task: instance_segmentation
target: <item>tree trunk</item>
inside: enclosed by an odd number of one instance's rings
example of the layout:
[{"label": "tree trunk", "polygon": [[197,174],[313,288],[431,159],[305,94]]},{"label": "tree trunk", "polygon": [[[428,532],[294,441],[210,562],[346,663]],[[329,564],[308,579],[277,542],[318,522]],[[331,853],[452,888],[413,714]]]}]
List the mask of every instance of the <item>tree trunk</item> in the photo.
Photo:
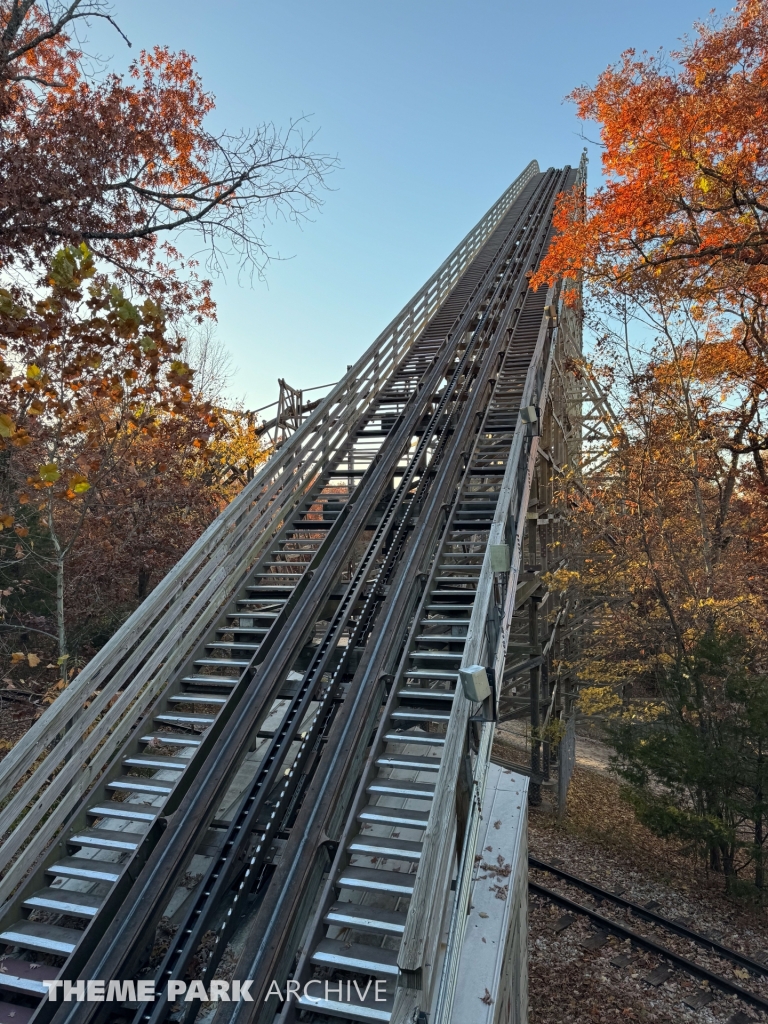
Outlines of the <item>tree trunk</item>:
[{"label": "tree trunk", "polygon": [[64,614],[65,610],[64,595],[65,569],[64,558],[60,553],[57,563],[56,588],[56,611],[59,657],[61,679],[66,686],[68,661],[67,650],[67,643]]},{"label": "tree trunk", "polygon": [[761,890],[764,886],[763,841],[763,816],[762,769],[763,756],[761,749],[758,754],[757,775],[757,783],[755,793],[754,843],[755,847],[755,887]]},{"label": "tree trunk", "polygon": [[137,596],[140,602],[147,596],[149,583],[151,575],[150,569],[145,566],[141,566],[138,571],[137,590]]}]

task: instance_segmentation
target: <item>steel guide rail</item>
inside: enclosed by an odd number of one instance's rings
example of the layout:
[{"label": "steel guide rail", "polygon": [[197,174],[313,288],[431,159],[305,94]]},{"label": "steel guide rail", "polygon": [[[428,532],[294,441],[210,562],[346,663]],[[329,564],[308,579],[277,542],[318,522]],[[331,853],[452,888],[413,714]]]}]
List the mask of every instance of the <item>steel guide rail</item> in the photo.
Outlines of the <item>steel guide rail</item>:
[{"label": "steel guide rail", "polygon": [[[554,175],[550,182],[550,186],[539,201],[540,209],[537,215],[541,219],[538,223],[531,239],[527,246],[527,254],[524,261],[520,252],[520,266],[513,268],[518,275],[517,291],[510,294],[506,282],[499,291],[504,291],[502,307],[503,315],[495,314],[496,318],[493,327],[496,333],[495,347],[490,350],[490,356],[495,358],[501,338],[505,333],[507,323],[519,312],[519,307],[513,311],[512,307],[519,301],[520,292],[525,290],[525,281],[523,277],[523,272],[530,261],[531,242],[538,240],[539,249],[534,252],[533,264],[535,264],[541,251],[549,225],[547,213],[551,208],[550,204],[554,198],[558,178]],[[399,686],[404,673],[412,678],[419,674],[412,671],[406,671],[406,665],[409,657],[423,658],[425,655],[410,653],[413,649],[410,645],[405,652],[390,692],[390,699],[381,721],[378,737],[374,742],[370,756],[374,759],[381,745],[381,732],[386,729],[395,696],[400,696]],[[355,819],[365,798],[366,782],[361,782],[356,800],[347,822],[344,833],[339,844],[339,852],[332,873],[332,878],[339,870],[340,864],[346,863],[348,858],[342,854],[342,849],[346,847],[351,833],[355,828]],[[323,1004],[316,1009],[320,1012],[324,1011],[343,1016],[348,1011],[352,1019],[387,1019],[389,1015],[387,1011],[380,1008],[376,1010],[372,1007],[361,1016],[356,1015],[366,1008],[358,1009],[335,1004],[327,1006]],[[333,881],[326,887],[326,891],[321,900],[320,908],[316,915],[315,923],[310,933],[317,934],[320,920],[324,914],[332,897]],[[293,977],[303,981],[306,975],[309,954],[305,952]],[[344,957],[338,962],[341,968],[346,964],[348,969],[363,969],[352,966],[354,959],[351,952],[348,957]],[[248,1015],[247,1011],[241,1008],[235,1009],[232,1019],[236,1020],[245,1019]],[[285,1020],[289,1020],[296,1007],[286,1006],[283,1016]],[[493,408],[493,398],[485,407],[485,416],[482,420],[483,424]],[[435,573],[439,572],[439,559],[437,559],[430,575],[430,580],[435,582]],[[372,961],[367,970],[362,970],[362,973],[370,973],[375,969],[374,956],[367,958]],[[314,948],[316,940],[311,937],[308,942],[304,942],[305,950],[308,946],[310,952]],[[482,437],[487,429],[494,431],[498,429],[489,424],[488,428],[482,425],[479,433]],[[431,690],[426,692],[426,696],[440,697],[440,692]],[[312,1005],[302,1002],[301,1005],[304,1010],[312,1009]],[[421,693],[426,691],[416,691],[406,690],[406,695]],[[508,449],[500,450],[500,457],[504,458]],[[255,957],[251,961],[254,970],[258,964]],[[421,792],[418,785],[410,788],[415,792]],[[453,699],[454,695],[451,691],[443,695]],[[425,594],[430,591],[431,585],[428,581]],[[268,1006],[264,1011],[268,1016],[271,1011]],[[470,592],[462,592],[466,597],[470,597]],[[417,611],[416,616],[417,622],[421,613]],[[435,657],[450,657],[447,655],[435,655]],[[431,718],[430,714],[425,714],[423,718]],[[424,672],[423,675],[434,675],[429,672]],[[456,512],[456,508],[451,518],[452,522]],[[475,410],[468,410],[471,416]],[[370,1016],[371,1012],[375,1015],[378,1011],[378,1016]],[[472,457],[468,461],[471,467]],[[455,678],[455,670],[451,678]],[[500,429],[510,429],[505,426]],[[382,875],[382,885],[385,879]],[[422,605],[426,598],[422,599]],[[249,972],[248,977],[253,975]],[[465,606],[468,610],[470,606]],[[338,857],[342,857],[341,862]]]},{"label": "steel guide rail", "polygon": [[[228,743],[230,747],[237,747],[238,742],[242,742],[243,737],[242,736],[243,729],[240,728],[237,739],[230,739]],[[342,532],[346,531],[349,536],[354,536],[355,532],[355,529],[359,530],[359,525],[355,528],[348,523],[342,528]],[[442,363],[439,363],[436,368],[432,375],[436,381],[439,380],[443,372],[443,368]],[[377,467],[373,473],[375,477],[377,473],[381,481],[388,474],[385,472],[379,472],[380,467]],[[165,888],[167,891],[168,883],[168,879],[173,877],[173,872],[169,873],[165,872]],[[174,842],[178,844],[179,840],[178,829],[174,829],[173,843]],[[300,716],[293,716],[291,721],[297,725],[300,720]],[[164,873],[159,871],[159,865],[156,863],[154,870],[156,875]],[[315,579],[310,584],[308,588],[309,590],[316,589],[315,584]],[[429,394],[431,389],[430,387],[425,385],[424,392],[425,394]],[[354,508],[350,514],[350,519],[355,519],[355,510]],[[306,697],[310,691],[307,688],[302,695],[302,698]],[[350,602],[346,607],[351,611],[354,602]],[[166,849],[170,844],[171,840],[169,839],[166,843]],[[363,521],[367,516],[361,513]],[[276,759],[271,761],[273,765],[277,763]],[[178,872],[178,866],[174,869],[177,875]],[[394,461],[398,461],[399,457],[399,453]],[[285,665],[280,665],[279,668],[284,669]],[[422,446],[423,451],[426,451],[426,447]],[[393,465],[391,458],[388,462]],[[155,857],[155,861],[158,862],[158,857]],[[339,475],[343,475],[343,471],[341,471]],[[182,803],[182,808],[180,808],[180,813],[184,805]],[[244,830],[243,833],[244,835],[247,830]],[[322,573],[323,569],[321,568],[320,572]],[[266,787],[263,791],[266,792]],[[122,922],[123,927],[125,922]],[[216,760],[213,757],[212,760]],[[358,515],[358,520],[360,517]],[[154,901],[157,902],[157,899]],[[382,461],[386,461],[386,459]],[[285,657],[283,660],[285,661]],[[187,799],[187,803],[189,802]],[[144,895],[146,896],[146,892]],[[103,966],[103,959],[102,964]],[[383,538],[383,532],[382,535]],[[199,827],[198,830],[199,833]]]},{"label": "steel guide rail", "polygon": [[[414,979],[397,990],[390,1020],[403,1024],[415,1014],[429,1009],[433,997],[436,1001],[432,1024],[446,1024],[450,1016],[465,925],[480,814],[494,731],[493,723],[483,724],[473,770],[472,797],[453,900],[448,890],[454,831],[445,825],[455,818],[451,806],[455,794],[471,706],[458,687],[448,725],[435,802],[431,809],[398,961],[403,979]],[[502,679],[509,629],[514,611],[529,491],[538,448],[538,438],[518,419],[487,544],[461,665],[488,664]],[[519,405],[544,408],[556,337],[551,318],[544,318]],[[498,609],[494,576],[490,563],[491,545],[508,543],[512,559],[503,607]],[[440,975],[436,977],[435,965],[444,907],[452,903],[449,937]],[[561,175],[560,188],[566,188],[570,175],[568,169]],[[551,309],[555,294],[551,289],[546,302]],[[490,635],[495,634],[494,650],[490,648]]]},{"label": "steel guide rail", "polygon": [[[231,881],[225,867],[233,852],[238,834],[247,835],[252,832],[263,803],[257,795],[268,793],[277,782],[282,765],[275,752],[296,736],[316,687],[323,685],[310,727],[302,736],[299,750],[283,782],[267,826],[258,838],[258,843],[227,913],[225,924],[217,933],[217,952],[223,952],[223,943],[237,919],[238,901],[247,893],[249,881],[257,878],[268,852],[269,844],[279,825],[278,808],[286,805],[298,780],[301,769],[332,711],[332,704],[339,694],[343,672],[352,650],[363,637],[362,623],[369,624],[375,595],[369,576],[374,559],[378,556],[417,474],[423,470],[428,449],[437,437],[438,448],[443,447],[448,435],[445,413],[449,402],[458,403],[466,393],[470,380],[467,369],[476,347],[470,344],[459,361],[439,402],[381,519],[351,582],[304,677],[299,691],[227,836],[218,861],[212,864],[203,883],[201,895],[187,918],[189,925],[179,929],[180,942],[172,943],[159,974],[158,988],[163,991],[168,980],[182,975],[208,924],[208,917],[201,907],[205,901],[216,911]],[[349,638],[339,663],[331,671],[329,661],[336,650],[335,643],[360,600],[363,604],[359,611],[359,625]],[[136,1021],[159,1021],[166,1015],[164,996],[136,1014]],[[393,542],[399,549],[407,517],[402,516]],[[213,954],[206,973],[212,973],[219,958]],[[330,680],[324,685],[319,682],[326,670],[331,672]],[[375,576],[376,582],[388,568],[386,564]],[[191,1006],[184,1019],[188,1019],[194,1011]]]},{"label": "steel guide rail", "polygon": [[0,834],[4,839],[0,854],[0,903],[8,897],[31,866],[26,852],[33,837],[37,851],[45,848],[67,819],[74,803],[101,774],[116,744],[128,734],[164,685],[164,677],[178,669],[194,650],[245,578],[274,525],[293,509],[361,414],[365,412],[406,352],[411,348],[484,242],[538,168],[535,161],[530,164],[285,445],[199,539],[145,601],[0,763],[0,792],[10,797],[0,809]]},{"label": "steel guide rail", "polygon": [[[199,697],[184,695],[183,700],[198,700],[208,704],[212,700],[225,704],[215,719],[205,719],[207,732],[192,734],[205,737],[197,740],[188,735],[181,741],[178,734],[163,732],[151,737],[134,738],[132,748],[151,739],[187,748],[193,743],[193,757],[190,762],[154,755],[142,758],[124,757],[125,749],[118,756],[118,762],[162,769],[166,761],[169,768],[182,770],[181,779],[173,784],[151,780],[124,779],[119,783],[137,792],[150,790],[168,795],[162,808],[163,818],[159,808],[133,803],[109,804],[108,793],[101,798],[108,802],[101,806],[83,809],[79,812],[81,835],[71,840],[76,846],[93,841],[103,850],[132,853],[130,861],[121,864],[97,861],[71,859],[71,863],[56,863],[56,850],[50,855],[12,905],[6,907],[3,913],[7,923],[25,907],[34,908],[40,907],[90,917],[85,932],[46,926],[33,926],[32,931],[21,922],[21,928],[11,925],[0,932],[0,939],[12,946],[19,943],[24,947],[60,955],[68,953],[69,958],[60,976],[76,977],[85,957],[98,939],[109,918],[124,897],[145,858],[144,848],[152,845],[170,813],[191,785],[195,759],[201,761],[225,726],[228,717],[252,674],[249,663],[230,659],[192,662],[224,668],[239,666],[246,668],[228,701],[210,694]],[[254,650],[251,663],[265,654],[291,605],[311,575],[306,570],[315,564],[332,544],[339,527],[343,525],[346,507],[331,526],[314,555],[308,555],[309,561],[301,563],[305,579],[300,579],[290,599],[282,598],[283,610],[279,615],[276,611],[272,630],[256,630],[267,634],[259,644],[249,644],[239,641],[205,644],[205,648],[218,647]],[[117,883],[107,896],[84,899],[75,892],[40,888],[44,874]],[[150,824],[148,830],[142,834],[135,831],[88,832],[87,816]],[[41,994],[45,991],[41,982],[14,976],[8,966],[0,978],[0,987]],[[398,408],[416,393],[418,380],[408,368],[419,364],[409,357],[404,364],[414,382],[387,403],[387,408]],[[235,685],[235,677],[210,677],[181,679],[182,683],[213,685]],[[321,476],[318,493],[306,500],[306,511],[313,515],[318,497],[322,498],[325,485]],[[290,536],[296,522],[289,520],[275,538]],[[276,583],[287,577],[268,573],[260,575]],[[303,522],[316,531],[323,524],[308,518]],[[252,605],[259,602],[259,597],[247,597],[238,604]],[[243,631],[242,613],[235,613],[241,624],[234,628],[234,632]],[[23,967],[23,961],[8,961],[9,965]],[[187,722],[201,718],[194,716],[180,716]],[[233,632],[233,627],[227,626],[217,632]],[[246,616],[260,615],[251,607]],[[368,438],[364,429],[357,437]],[[273,563],[289,568],[291,563]],[[382,401],[386,401],[386,388],[382,393]],[[251,591],[260,589],[260,586],[246,588]],[[99,921],[106,922],[99,931]],[[173,715],[174,726],[179,715]],[[349,451],[355,452],[354,441]],[[361,486],[368,475],[366,470]],[[331,470],[331,480],[336,474]]]},{"label": "steel guide rail", "polygon": [[[501,340],[515,300],[505,293],[510,279],[506,275],[497,288],[483,320],[490,324],[485,329],[489,342],[485,360],[486,371],[480,373],[481,379],[484,375],[490,391],[477,390],[473,403],[465,408],[462,423],[458,430],[453,457],[455,469],[451,471],[450,464],[440,470],[445,477],[445,491],[450,491],[452,478],[462,462],[466,466],[468,461],[465,447],[470,430],[475,438],[484,432],[484,419],[478,420],[478,411],[487,410],[493,393],[489,379],[493,366],[500,354]],[[377,737],[372,744],[367,767],[363,774],[365,778],[370,768],[371,761],[380,745],[380,734],[386,726],[387,719],[407,665],[408,650],[408,646],[400,659],[400,665],[394,675],[388,702],[382,714]],[[361,782],[343,834],[338,843],[339,852],[331,872],[332,877],[339,870],[340,856],[350,836],[350,830],[354,828],[355,814],[366,797],[365,782]],[[260,953],[264,946],[263,940],[249,957],[243,969],[250,977],[257,976],[256,991],[267,990],[261,979],[266,980],[264,970],[259,961]],[[332,898],[330,894],[333,885],[330,881],[315,916],[314,934],[318,931],[324,908]],[[438,502],[442,500],[444,492],[438,492],[431,500],[430,506],[426,511],[426,522],[422,522],[422,530],[428,522],[437,518]],[[439,570],[439,559],[435,558],[419,607],[423,607],[435,575]],[[308,966],[309,955],[305,953],[293,975],[294,979],[305,979]],[[439,532],[438,539],[444,537],[453,519],[451,514]],[[383,664],[372,664],[368,671],[368,677],[382,670]],[[498,312],[504,312],[506,306],[506,316],[502,316],[501,322],[491,326]],[[233,1014],[232,1021],[237,1020],[246,1013],[241,1009]],[[311,949],[315,940],[303,940],[304,949]],[[396,634],[389,633],[390,642],[397,645]],[[482,333],[485,324],[480,324],[476,330],[476,334]],[[455,511],[457,491],[451,504]],[[417,608],[414,621],[418,622],[420,612]],[[532,237],[526,244],[527,249],[534,242]],[[268,1016],[272,1012],[267,1006],[265,1011]],[[515,295],[519,295],[520,287],[519,283]],[[476,442],[472,441],[469,448],[473,448]],[[277,911],[272,907],[273,914]]]}]

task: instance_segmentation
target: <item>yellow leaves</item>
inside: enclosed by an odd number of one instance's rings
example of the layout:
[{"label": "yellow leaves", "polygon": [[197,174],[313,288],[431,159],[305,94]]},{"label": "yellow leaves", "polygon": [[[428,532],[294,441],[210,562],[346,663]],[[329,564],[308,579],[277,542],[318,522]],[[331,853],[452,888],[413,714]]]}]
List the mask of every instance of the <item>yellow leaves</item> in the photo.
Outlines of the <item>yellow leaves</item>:
[{"label": "yellow leaves", "polygon": [[41,375],[41,371],[40,367],[33,363],[34,364],[29,365],[26,372],[26,376],[28,380],[33,381],[38,379]]},{"label": "yellow leaves", "polygon": [[698,180],[697,184],[700,190],[706,193],[710,190],[710,182],[706,177],[702,177]]},{"label": "yellow leaves", "polygon": [[45,405],[38,399],[34,399],[27,410],[27,414],[31,416],[36,416],[42,414],[45,410]]},{"label": "yellow leaves", "polygon": [[549,591],[556,593],[561,593],[578,584],[581,578],[578,572],[564,568],[560,568],[550,573],[546,573],[542,578]]},{"label": "yellow leaves", "polygon": [[609,686],[593,686],[591,687],[584,687],[579,691],[578,705],[581,712],[586,715],[604,714],[610,712],[615,712],[621,705],[621,700],[617,693]]},{"label": "yellow leaves", "polygon": [[14,521],[14,515],[5,515],[0,517],[0,529],[6,528],[10,529],[13,525]]},{"label": "yellow leaves", "polygon": [[71,501],[77,496],[87,493],[91,488],[91,484],[88,482],[87,477],[79,473],[73,473],[69,479],[69,483],[64,495],[67,500]]},{"label": "yellow leaves", "polygon": [[16,426],[12,418],[8,414],[2,413],[0,416],[0,437],[9,438],[16,432]]},{"label": "yellow leaves", "polygon": [[11,656],[11,663],[14,665],[26,660],[26,655],[22,652],[13,652]]},{"label": "yellow leaves", "polygon": [[36,654],[32,653],[27,653],[27,661],[30,667],[33,668],[37,667],[40,663],[40,658]]},{"label": "yellow leaves", "polygon": [[39,466],[39,473],[40,477],[46,484],[51,485],[57,481],[58,481],[61,475],[57,466],[55,463],[50,463]]}]

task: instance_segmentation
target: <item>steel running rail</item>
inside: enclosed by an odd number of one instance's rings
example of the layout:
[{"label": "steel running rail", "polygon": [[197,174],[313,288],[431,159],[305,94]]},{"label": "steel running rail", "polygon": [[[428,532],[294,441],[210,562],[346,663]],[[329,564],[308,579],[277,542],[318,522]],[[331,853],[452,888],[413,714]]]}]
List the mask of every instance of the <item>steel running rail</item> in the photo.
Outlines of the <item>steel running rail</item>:
[{"label": "steel running rail", "polygon": [[[10,798],[0,812],[6,840],[0,852],[6,946],[51,953],[57,925],[27,928],[17,914],[41,909],[89,920],[60,977],[130,977],[146,963],[145,948],[194,851],[216,834],[216,849],[159,973],[180,978],[209,926],[218,936],[206,969],[210,977],[254,887],[265,907],[283,907],[290,890],[279,865],[267,866],[281,828],[305,880],[318,867],[302,857],[319,830],[303,831],[315,792],[343,812],[361,772],[361,758],[383,697],[395,731],[432,718],[437,704],[422,695],[436,663],[449,661],[456,678],[457,645],[470,660],[484,654],[488,627],[497,645],[505,636],[498,595],[514,596],[517,577],[487,579],[487,545],[498,533],[510,543],[515,532],[498,507],[525,494],[525,477],[503,472],[510,450],[519,463],[535,451],[536,439],[517,420],[517,406],[543,394],[542,359],[554,336],[553,295],[527,291],[527,275],[545,249],[555,193],[571,181],[573,172],[539,173],[532,163],[380,338],[42,719],[0,767]],[[434,613],[425,609],[428,636],[413,635],[393,677],[382,671],[388,645],[407,628],[419,599],[434,591],[443,616],[458,601],[461,638],[434,654]],[[468,711],[452,691],[443,757],[431,809],[453,800],[456,720]],[[422,970],[406,966],[420,939],[412,912],[403,923],[403,955],[396,971],[407,981]],[[56,1023],[104,1019],[107,1007],[73,1003],[56,1011]],[[27,995],[40,991],[42,974],[19,971],[15,990],[6,967],[0,986]],[[424,855],[450,867],[445,837],[434,837],[427,814]],[[437,576],[439,558],[416,573],[414,563],[439,545],[452,563],[449,583]],[[443,867],[428,911],[434,917],[451,900]],[[533,330],[531,351],[515,352],[514,329]],[[98,899],[90,895],[89,867],[106,874]],[[485,493],[458,481],[462,479],[503,478]],[[292,914],[273,919],[294,937],[302,917]],[[474,555],[457,557],[456,530],[472,542]],[[347,770],[339,773],[335,737],[343,735]],[[431,896],[417,871],[412,904]],[[165,1003],[136,1019],[166,1020]],[[482,728],[475,777],[490,742]],[[328,831],[319,843],[332,855],[337,841]],[[50,1019],[57,1007],[43,1003],[35,1019]],[[57,881],[47,891],[35,887],[45,874]],[[71,928],[61,928],[61,944],[73,942]],[[290,964],[290,941],[276,953]],[[464,572],[471,580],[469,591],[455,579]],[[373,794],[398,787],[374,782]],[[418,691],[398,684],[405,677],[415,680]],[[122,804],[106,792],[129,794]],[[471,809],[466,834],[477,824]],[[153,716],[159,731],[146,733]]]},{"label": "steel running rail", "polygon": [[[338,699],[341,680],[352,650],[363,643],[366,631],[373,623],[374,607],[382,596],[376,591],[382,578],[388,575],[395,555],[402,555],[402,545],[409,518],[404,515],[393,531],[398,513],[424,463],[430,447],[434,446],[429,462],[430,470],[452,432],[448,410],[460,408],[475,375],[469,372],[482,350],[474,336],[457,360],[449,380],[427,423],[422,425],[420,438],[409,458],[408,464],[400,470],[400,480],[385,508],[358,568],[307,669],[299,691],[306,705],[286,718],[282,730],[293,724],[293,736],[297,733],[308,701],[325,672],[329,673],[310,726],[302,735],[300,748],[277,797],[275,807],[285,806],[291,779],[296,778],[326,722],[334,699]],[[238,844],[243,845],[253,829],[263,804],[257,797],[270,792],[265,780],[267,771],[272,771],[272,785],[278,782],[281,763],[269,753],[237,816],[232,823],[218,860],[212,863],[202,885],[202,892],[170,946],[158,978],[158,988],[162,993],[168,980],[181,977],[221,899],[225,899],[231,876],[226,864],[234,862]],[[269,826],[263,830],[217,939],[217,950],[223,953],[223,940],[231,931],[238,917],[240,893],[247,895],[250,881],[262,868],[278,821],[273,815]],[[342,656],[332,668],[331,662],[339,632],[356,608],[357,627],[349,638]],[[162,995],[155,1003],[138,1013],[135,1021],[161,1021],[166,1013]],[[386,541],[390,554],[376,573],[376,585],[365,591],[373,563]],[[421,500],[432,473],[423,474],[410,504],[415,506]],[[445,372],[444,363],[454,357],[447,349],[432,375],[437,378]],[[470,322],[475,313],[471,303],[464,315],[464,322]],[[218,958],[209,960],[208,971],[212,973]],[[458,338],[463,334],[461,324],[454,332]]]},{"label": "steel running rail", "polygon": [[[484,270],[479,256],[461,280],[468,283],[472,297],[463,321],[456,328],[450,327],[456,315],[448,310],[449,303],[429,322],[438,326],[438,335],[431,341],[427,333],[418,345],[433,354],[428,374],[401,413],[402,424],[385,432],[382,415],[379,433],[387,435],[386,445],[368,469],[366,489],[347,502],[346,517],[338,527],[333,548],[334,558],[328,555],[307,583],[281,633],[279,646],[273,646],[260,666],[256,686],[245,680],[246,692],[238,706],[237,720],[211,749],[204,772],[199,772],[193,789],[189,789],[170,820],[172,825],[160,838],[123,913],[121,909],[91,963],[80,969],[91,976],[125,976],[141,953],[141,937],[151,933],[183,867],[183,851],[192,852],[218,802],[238,752],[246,750],[254,730],[262,724],[266,698],[273,699],[306,629],[306,611],[315,614],[342,557],[363,529],[377,500],[401,462],[402,454],[446,370],[456,357],[456,343],[461,350],[466,329],[460,326],[477,315],[477,305],[482,299],[482,275],[494,277],[494,264]],[[249,820],[241,817],[231,823],[229,837],[224,837],[227,859],[227,877],[237,868],[243,842],[250,835]],[[305,677],[285,720],[290,730],[280,729],[282,750],[290,743],[302,718],[297,703],[312,697],[312,679]],[[82,1005],[69,1008],[62,1007],[56,1019],[82,1019],[97,1012],[97,1008]],[[277,758],[269,750],[265,758],[274,783]],[[453,346],[445,346],[446,330],[457,338]],[[215,909],[213,890],[205,889],[204,894]],[[321,698],[327,702],[333,697],[326,689]],[[260,793],[268,794],[269,786],[265,779]],[[343,477],[347,471],[339,468],[334,475]],[[344,600],[349,611],[354,602]],[[232,829],[240,835],[235,843]],[[224,881],[218,891],[227,890]],[[192,934],[184,927],[182,934]]]},{"label": "steel running rail", "polygon": [[34,859],[56,838],[81,796],[101,775],[117,744],[126,738],[162,690],[169,675],[181,669],[242,584],[286,514],[290,514],[341,449],[355,423],[364,415],[526,184],[538,173],[538,164],[533,160],[280,450],[215,521],[111,639],[0,763],[0,793],[4,794],[0,815],[0,906],[11,896],[30,868],[30,851]]}]

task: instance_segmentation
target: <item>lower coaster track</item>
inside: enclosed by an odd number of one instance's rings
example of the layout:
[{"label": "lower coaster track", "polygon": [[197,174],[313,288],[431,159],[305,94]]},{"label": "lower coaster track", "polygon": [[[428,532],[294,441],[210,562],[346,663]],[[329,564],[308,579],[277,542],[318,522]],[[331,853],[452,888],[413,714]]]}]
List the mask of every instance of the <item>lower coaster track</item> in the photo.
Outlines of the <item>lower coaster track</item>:
[{"label": "lower coaster track", "polygon": [[[726,993],[735,995],[743,1001],[768,1013],[768,1000],[733,981],[693,961],[653,938],[638,932],[602,913],[540,883],[529,879],[529,892],[557,903],[574,914],[586,916],[604,932],[629,940],[636,946],[663,958],[675,967]],[[571,886],[579,889],[601,902],[612,904],[643,919],[656,927],[673,933],[760,977],[768,977],[768,966],[689,928],[680,922],[671,920],[643,906],[548,863],[529,856],[529,866],[538,871],[551,873]]]},{"label": "lower coaster track", "polygon": [[[429,815],[412,804],[431,800],[476,586],[510,445],[519,427],[518,405],[544,311],[545,294],[528,291],[528,278],[548,243],[554,198],[575,176],[569,169],[531,176],[423,332],[284,518],[274,528],[253,569],[223,614],[131,730],[43,856],[0,910],[0,939],[6,950],[0,984],[13,1023],[193,1020],[201,1005],[171,1006],[163,996],[166,981],[190,976],[213,977],[238,928],[240,964],[234,976],[253,978],[255,1003],[226,1008],[232,1021],[274,1015],[264,996],[273,978],[320,970],[398,974],[392,943],[407,915],[407,887],[386,891],[399,906],[370,927],[350,905],[364,906],[366,893],[391,882],[386,860],[394,857],[403,883],[418,856],[418,838],[398,841],[392,830],[418,834]],[[55,1004],[43,998],[45,979],[156,977],[160,999],[144,1005]],[[339,927],[381,937],[381,955],[371,962],[337,958]],[[357,1020],[371,1019],[364,1007],[328,1006],[327,1013]],[[375,848],[376,869],[361,875],[354,858]],[[308,925],[315,944],[310,956],[296,958]]]}]

